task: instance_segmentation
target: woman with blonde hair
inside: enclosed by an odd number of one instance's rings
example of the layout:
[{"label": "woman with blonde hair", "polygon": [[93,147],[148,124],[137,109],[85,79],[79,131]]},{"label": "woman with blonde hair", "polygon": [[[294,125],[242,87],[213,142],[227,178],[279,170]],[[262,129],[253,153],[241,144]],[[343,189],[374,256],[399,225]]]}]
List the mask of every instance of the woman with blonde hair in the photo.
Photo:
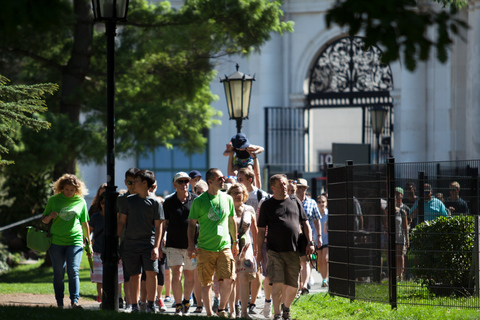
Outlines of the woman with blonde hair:
[{"label": "woman with blonde hair", "polygon": [[227,192],[234,200],[235,214],[234,219],[237,225],[238,239],[233,239],[238,241],[239,245],[239,254],[235,258],[237,265],[237,278],[235,281],[235,286],[231,294],[230,304],[232,308],[233,301],[235,304],[235,313],[239,312],[238,299],[241,303],[241,314],[236,315],[242,318],[250,318],[247,311],[249,296],[249,284],[254,278],[257,272],[238,272],[242,268],[238,268],[241,257],[247,254],[249,250],[249,256],[253,257],[256,256],[257,247],[256,240],[257,233],[256,218],[256,214],[253,207],[244,203],[248,200],[248,192],[245,186],[237,183],[231,186]]},{"label": "woman with blonde hair", "polygon": [[91,246],[89,235],[88,216],[87,206],[84,197],[88,191],[82,181],[72,174],[65,174],[54,183],[53,187],[54,195],[49,199],[43,214],[42,222],[46,224],[52,223],[50,230],[52,240],[52,244],[49,250],[54,273],[53,282],[55,297],[58,307],[63,308],[64,290],[64,281],[65,269],[67,269],[71,304],[72,308],[82,308],[78,303],[80,282],[79,277],[79,268],[82,257],[83,249],[83,242],[86,237],[89,246]]}]

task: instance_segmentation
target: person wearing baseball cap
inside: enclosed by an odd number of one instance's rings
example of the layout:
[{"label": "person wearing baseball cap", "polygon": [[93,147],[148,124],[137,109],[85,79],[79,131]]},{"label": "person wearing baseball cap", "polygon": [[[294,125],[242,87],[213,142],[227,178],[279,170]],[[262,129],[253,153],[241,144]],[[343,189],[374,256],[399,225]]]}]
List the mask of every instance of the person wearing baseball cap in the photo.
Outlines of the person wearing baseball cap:
[{"label": "person wearing baseball cap", "polygon": [[202,175],[199,171],[195,170],[193,170],[189,172],[188,176],[189,176],[191,180],[190,181],[191,190],[193,191],[198,181],[200,181],[202,177]]},{"label": "person wearing baseball cap", "polygon": [[[303,207],[308,219],[308,221],[312,230],[313,239],[315,242],[316,248],[320,248],[322,244],[321,241],[321,236],[320,213],[316,201],[307,196],[306,193],[307,189],[309,188],[307,180],[303,178],[298,178],[296,185],[296,194],[302,203]],[[308,294],[309,292],[307,287],[311,274],[311,270],[310,263],[307,263],[307,257],[303,256],[301,259],[301,279],[300,294]]]},{"label": "person wearing baseball cap", "polygon": [[[197,197],[194,193],[189,192],[190,175],[185,172],[177,172],[173,179],[173,186],[176,192],[170,197],[165,200],[164,205],[165,219],[167,223],[165,251],[166,251],[168,263],[172,271],[172,289],[175,301],[175,314],[187,316],[191,313],[189,311],[190,305],[189,299],[194,287],[194,271],[195,267],[187,256],[188,239],[187,235],[190,209],[194,199]],[[185,280],[182,289],[182,272]],[[182,290],[183,292],[183,300],[182,297]]]}]

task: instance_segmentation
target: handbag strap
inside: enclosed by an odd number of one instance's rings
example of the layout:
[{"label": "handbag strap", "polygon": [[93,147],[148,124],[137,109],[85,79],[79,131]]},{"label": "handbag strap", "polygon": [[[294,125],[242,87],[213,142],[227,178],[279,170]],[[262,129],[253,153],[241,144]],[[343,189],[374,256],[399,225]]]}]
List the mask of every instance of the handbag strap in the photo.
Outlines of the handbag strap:
[{"label": "handbag strap", "polygon": [[[245,204],[244,207],[241,218],[239,226],[241,228],[243,224],[245,211]],[[245,232],[244,232],[240,234],[240,233],[239,231],[237,238],[238,236],[238,241],[241,237],[241,235],[242,237],[244,233],[245,235]]]}]

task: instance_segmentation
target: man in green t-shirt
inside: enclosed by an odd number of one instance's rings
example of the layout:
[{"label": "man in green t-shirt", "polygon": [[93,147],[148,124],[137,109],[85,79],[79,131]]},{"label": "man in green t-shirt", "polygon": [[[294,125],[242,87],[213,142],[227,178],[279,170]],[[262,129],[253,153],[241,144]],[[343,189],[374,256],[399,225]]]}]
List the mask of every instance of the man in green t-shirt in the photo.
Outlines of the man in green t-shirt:
[{"label": "man in green t-shirt", "polygon": [[[208,317],[213,314],[211,303],[210,304],[211,291],[215,270],[218,279],[220,280],[220,293],[221,297],[217,314],[222,317],[227,317],[228,313],[224,310],[229,298],[235,276],[235,267],[234,258],[238,253],[238,245],[236,241],[237,230],[233,217],[235,216],[233,201],[230,196],[220,191],[223,187],[225,179],[222,173],[219,169],[213,168],[207,171],[206,178],[208,186],[208,190],[194,200],[191,207],[189,216],[188,237],[188,247],[187,251],[190,258],[195,251],[194,241],[197,221],[199,225],[199,233],[197,247],[197,264],[199,280],[202,287],[202,295]],[[231,239],[234,239],[232,248],[230,250],[231,244]]]}]

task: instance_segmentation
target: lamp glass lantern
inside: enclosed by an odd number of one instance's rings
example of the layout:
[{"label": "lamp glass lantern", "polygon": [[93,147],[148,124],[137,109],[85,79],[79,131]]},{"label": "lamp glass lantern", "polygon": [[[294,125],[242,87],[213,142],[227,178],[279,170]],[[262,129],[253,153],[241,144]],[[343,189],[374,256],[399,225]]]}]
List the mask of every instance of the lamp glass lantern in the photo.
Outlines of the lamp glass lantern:
[{"label": "lamp glass lantern", "polygon": [[[237,120],[237,129],[241,129],[241,120],[248,118],[251,94],[252,84],[255,78],[238,71],[239,66],[237,63],[236,67],[237,71],[229,76],[225,76],[225,78],[220,80],[224,85],[225,92],[228,108],[229,115],[230,119],[234,119]],[[238,128],[238,123],[240,123],[240,128]]]},{"label": "lamp glass lantern", "polygon": [[92,0],[92,3],[95,21],[111,20],[114,21],[127,21],[127,16],[129,0]]},{"label": "lamp glass lantern", "polygon": [[379,135],[383,132],[385,124],[385,120],[387,115],[388,110],[382,107],[375,107],[371,109],[370,108],[370,112],[371,124],[373,132],[377,135]]}]

